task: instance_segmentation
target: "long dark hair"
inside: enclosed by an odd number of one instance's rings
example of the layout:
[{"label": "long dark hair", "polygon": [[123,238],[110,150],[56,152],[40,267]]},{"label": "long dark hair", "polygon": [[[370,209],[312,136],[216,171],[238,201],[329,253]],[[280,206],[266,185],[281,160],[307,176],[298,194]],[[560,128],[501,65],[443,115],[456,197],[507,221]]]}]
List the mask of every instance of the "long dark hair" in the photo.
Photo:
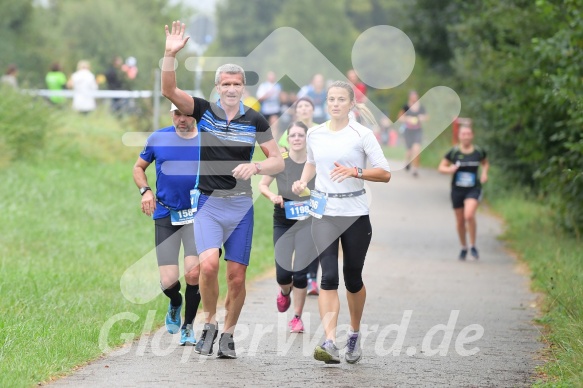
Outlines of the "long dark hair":
[{"label": "long dark hair", "polygon": [[295,121],[290,124],[287,129],[288,135],[289,137],[289,132],[292,127],[297,126],[302,128],[305,131],[306,135],[308,131],[308,127],[301,121]]}]

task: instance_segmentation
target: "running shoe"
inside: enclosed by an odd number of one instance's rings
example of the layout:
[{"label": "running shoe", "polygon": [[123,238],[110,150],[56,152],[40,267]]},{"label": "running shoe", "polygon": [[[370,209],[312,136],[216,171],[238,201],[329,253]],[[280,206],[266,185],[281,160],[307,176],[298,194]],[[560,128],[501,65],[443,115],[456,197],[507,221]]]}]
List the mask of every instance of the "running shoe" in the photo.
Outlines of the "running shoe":
[{"label": "running shoe", "polygon": [[171,334],[175,334],[179,332],[181,325],[181,319],[180,315],[181,311],[181,305],[176,307],[170,303],[169,305],[167,314],[165,320],[165,324],[167,331]]},{"label": "running shoe", "polygon": [[308,279],[308,289],[307,294],[310,295],[315,295],[315,296],[319,295],[319,290],[317,281],[314,279]]},{"label": "running shoe", "polygon": [[464,249],[461,250],[459,256],[459,260],[465,260],[468,252],[468,250],[464,248]]},{"label": "running shoe", "polygon": [[213,345],[216,340],[218,333],[218,325],[211,324],[209,323],[205,323],[203,330],[199,339],[195,347],[195,352],[199,354],[209,356],[213,354]]},{"label": "running shoe", "polygon": [[294,318],[290,321],[288,325],[290,329],[290,333],[303,333],[304,331],[304,326],[302,321],[300,317],[294,316]]},{"label": "running shoe", "polygon": [[471,247],[470,250],[471,255],[475,260],[479,259],[479,255],[478,251],[475,247]]},{"label": "running shoe", "polygon": [[335,345],[332,340],[326,340],[323,344],[316,347],[314,351],[314,358],[319,361],[323,361],[327,364],[336,364],[340,363],[339,353],[339,349]]},{"label": "running shoe", "polygon": [[345,358],[346,362],[353,364],[359,362],[362,356],[362,350],[360,346],[360,337],[358,333],[355,333],[348,337],[347,345],[347,349],[345,353]]},{"label": "running shoe", "polygon": [[218,347],[217,358],[230,359],[235,359],[237,358],[235,350],[234,340],[233,339],[232,334],[228,333],[223,333],[220,338]]},{"label": "running shoe", "polygon": [[284,295],[282,291],[280,290],[277,297],[277,308],[279,312],[286,312],[288,309],[291,303],[291,290],[288,295]]},{"label": "running shoe", "polygon": [[196,345],[196,341],[194,335],[192,324],[187,324],[186,327],[181,329],[181,333],[180,346],[191,345],[193,346]]}]

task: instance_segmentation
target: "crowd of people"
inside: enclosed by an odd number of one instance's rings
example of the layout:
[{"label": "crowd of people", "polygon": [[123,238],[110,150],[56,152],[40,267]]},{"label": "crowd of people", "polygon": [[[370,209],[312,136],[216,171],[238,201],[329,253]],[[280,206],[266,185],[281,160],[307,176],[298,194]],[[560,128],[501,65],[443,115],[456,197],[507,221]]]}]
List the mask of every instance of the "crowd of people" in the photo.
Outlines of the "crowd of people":
[{"label": "crowd of people", "polygon": [[[87,114],[95,110],[97,105],[93,92],[99,88],[99,84],[105,83],[108,90],[130,90],[138,73],[137,60],[133,57],[129,57],[124,61],[121,57],[115,56],[105,73],[95,76],[89,60],[79,60],[76,66],[76,71],[72,72],[70,76],[66,75],[60,62],[54,62],[50,67],[44,78],[47,90],[54,92],[65,90],[70,90],[74,91],[71,105],[72,109],[82,114]],[[18,73],[18,65],[10,64],[0,79],[0,85],[5,85],[14,89],[19,90]],[[113,114],[122,115],[125,107],[131,102],[126,98],[114,98],[112,100],[111,110]],[[64,107],[67,103],[69,98],[55,93],[48,96],[46,100],[56,107]]]}]

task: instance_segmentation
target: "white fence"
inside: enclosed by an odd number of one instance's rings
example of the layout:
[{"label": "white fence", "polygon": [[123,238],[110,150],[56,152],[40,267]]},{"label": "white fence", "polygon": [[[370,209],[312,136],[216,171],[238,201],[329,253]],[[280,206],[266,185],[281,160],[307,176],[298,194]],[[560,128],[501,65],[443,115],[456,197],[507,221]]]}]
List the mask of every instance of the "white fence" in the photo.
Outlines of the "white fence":
[{"label": "white fence", "polygon": [[[160,72],[158,69],[155,73],[155,81],[153,86],[153,90],[95,90],[85,92],[85,95],[93,97],[97,99],[111,99],[115,98],[124,99],[136,99],[141,98],[152,99],[153,114],[152,121],[152,131],[159,129],[160,108],[160,101],[162,97],[160,89]],[[26,89],[21,91],[35,96],[50,97],[60,97],[73,98],[75,91],[66,89],[62,90],[34,89]],[[185,90],[185,92],[191,95],[198,95],[194,90]]]}]

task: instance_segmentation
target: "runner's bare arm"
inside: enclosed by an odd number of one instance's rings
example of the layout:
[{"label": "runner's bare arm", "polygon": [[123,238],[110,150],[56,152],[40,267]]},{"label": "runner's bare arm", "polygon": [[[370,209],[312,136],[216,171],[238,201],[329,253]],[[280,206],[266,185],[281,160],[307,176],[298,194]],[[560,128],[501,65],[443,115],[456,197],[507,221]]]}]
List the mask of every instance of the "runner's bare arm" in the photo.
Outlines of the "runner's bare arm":
[{"label": "runner's bare arm", "polygon": [[446,174],[451,174],[455,172],[459,166],[455,166],[457,165],[451,163],[448,159],[444,158],[443,158],[440,163],[438,167],[438,171],[441,173]]},{"label": "runner's bare arm", "polygon": [[482,169],[480,180],[481,183],[486,183],[488,179],[489,162],[486,158],[481,161]]},{"label": "runner's bare arm", "polygon": [[193,113],[194,109],[194,102],[191,96],[177,87],[175,69],[176,55],[185,45],[189,38],[184,36],[185,28],[185,24],[178,21],[172,21],[171,29],[165,24],[166,42],[164,56],[162,61],[161,88],[162,95],[169,99],[181,112],[189,115]]},{"label": "runner's bare arm", "polygon": [[[133,168],[133,177],[134,181],[138,188],[149,186],[148,184],[147,177],[145,172],[148,167],[150,163],[139,157],[135,164]],[[141,209],[144,214],[151,216],[154,212],[156,208],[156,203],[154,194],[152,190],[148,190],[142,195],[141,200]]]},{"label": "runner's bare arm", "polygon": [[261,170],[259,173],[262,175],[275,175],[284,170],[285,164],[282,156],[278,146],[275,140],[271,139],[259,145],[266,158],[265,160],[261,162]]},{"label": "runner's bare arm", "polygon": [[269,188],[270,184],[274,181],[274,177],[268,175],[264,175],[259,182],[258,187],[262,195],[263,195],[273,203],[278,204],[283,208],[283,197],[272,192]]}]

